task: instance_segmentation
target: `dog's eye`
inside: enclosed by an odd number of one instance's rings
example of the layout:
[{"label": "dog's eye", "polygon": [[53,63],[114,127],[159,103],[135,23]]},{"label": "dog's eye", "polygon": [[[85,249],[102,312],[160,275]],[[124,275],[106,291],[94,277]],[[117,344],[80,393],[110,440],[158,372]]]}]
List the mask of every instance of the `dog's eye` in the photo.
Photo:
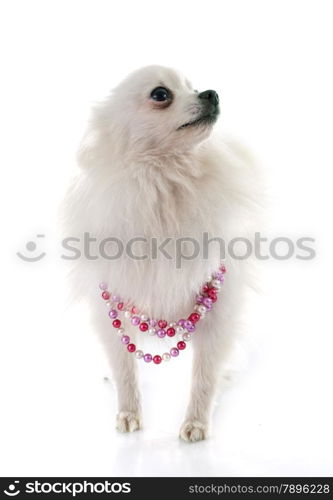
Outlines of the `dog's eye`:
[{"label": "dog's eye", "polygon": [[152,91],[150,96],[153,100],[158,101],[165,101],[169,99],[170,99],[170,93],[166,88],[162,87],[158,87],[153,90]]}]

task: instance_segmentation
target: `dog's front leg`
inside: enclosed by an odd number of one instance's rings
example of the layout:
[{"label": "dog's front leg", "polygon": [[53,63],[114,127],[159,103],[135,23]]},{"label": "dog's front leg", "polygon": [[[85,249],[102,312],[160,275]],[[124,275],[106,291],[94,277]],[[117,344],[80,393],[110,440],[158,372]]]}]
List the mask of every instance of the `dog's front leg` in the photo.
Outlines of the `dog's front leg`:
[{"label": "dog's front leg", "polygon": [[118,399],[118,411],[116,423],[117,429],[122,432],[132,432],[141,428],[141,412],[140,393],[138,387],[137,376],[137,372],[135,364],[136,361],[134,356],[129,354],[127,350],[121,342],[119,336],[114,332],[110,330],[109,321],[98,317],[96,326],[105,349],[112,371],[116,387]]},{"label": "dog's front leg", "polygon": [[117,429],[122,432],[132,432],[141,428],[141,416],[140,395],[137,382],[135,360],[134,355],[130,356],[124,346],[119,344],[119,339],[118,339],[117,347],[112,354],[112,366],[114,377],[116,382],[118,399]]},{"label": "dog's front leg", "polygon": [[185,420],[180,429],[180,438],[188,442],[195,442],[205,439],[207,435],[211,408],[219,376],[221,363],[225,357],[229,350],[229,340],[223,336],[223,330],[220,323],[212,322],[212,317],[204,320],[199,331],[193,335],[193,346],[194,352],[191,394]]}]

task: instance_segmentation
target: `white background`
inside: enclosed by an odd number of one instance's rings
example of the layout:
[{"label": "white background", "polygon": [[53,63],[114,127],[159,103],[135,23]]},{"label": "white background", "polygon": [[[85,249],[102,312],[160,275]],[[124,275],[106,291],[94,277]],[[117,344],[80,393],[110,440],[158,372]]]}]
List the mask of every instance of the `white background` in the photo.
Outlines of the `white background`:
[{"label": "white background", "polygon": [[[28,1],[3,1],[0,14],[1,80],[0,109],[1,131],[1,376],[1,475],[109,475],[332,475],[332,345],[332,124],[333,120],[332,35],[332,3],[319,0],[183,1]],[[92,101],[105,95],[118,81],[135,68],[152,63],[170,65],[183,71],[199,89],[213,88],[219,91],[222,104],[220,128],[244,139],[261,160],[270,185],[270,236],[315,237],[317,257],[312,261],[269,261],[262,264],[262,292],[248,303],[244,339],[238,349],[236,366],[238,373],[219,396],[210,439],[194,446],[179,442],[177,435],[183,416],[189,385],[190,355],[163,368],[142,367],[141,379],[144,408],[144,430],[132,435],[119,435],[114,429],[115,395],[106,361],[89,324],[87,309],[81,305],[68,305],[64,277],[66,269],[59,259],[55,228],[57,209],[74,167],[76,149]],[[47,256],[38,263],[27,263],[16,257],[30,239],[39,243],[36,252],[45,251]]]}]

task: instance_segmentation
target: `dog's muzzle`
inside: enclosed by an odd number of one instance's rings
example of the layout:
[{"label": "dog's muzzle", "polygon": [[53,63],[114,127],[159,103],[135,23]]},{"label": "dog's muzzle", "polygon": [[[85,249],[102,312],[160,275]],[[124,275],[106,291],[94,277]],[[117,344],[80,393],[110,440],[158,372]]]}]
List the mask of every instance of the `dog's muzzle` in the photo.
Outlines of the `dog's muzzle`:
[{"label": "dog's muzzle", "polygon": [[192,126],[212,124],[216,121],[219,114],[219,97],[216,91],[212,90],[207,90],[197,95],[201,101],[202,107],[202,112],[199,117],[191,121],[187,122],[180,126],[177,130],[183,129]]}]

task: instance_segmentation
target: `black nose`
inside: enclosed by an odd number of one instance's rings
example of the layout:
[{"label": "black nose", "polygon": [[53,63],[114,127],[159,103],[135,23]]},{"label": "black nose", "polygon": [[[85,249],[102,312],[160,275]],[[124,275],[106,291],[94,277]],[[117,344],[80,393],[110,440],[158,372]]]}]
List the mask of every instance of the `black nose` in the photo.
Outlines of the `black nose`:
[{"label": "black nose", "polygon": [[205,99],[211,103],[212,104],[217,105],[219,102],[219,98],[217,92],[213,90],[207,90],[201,93],[197,96],[201,99]]}]

